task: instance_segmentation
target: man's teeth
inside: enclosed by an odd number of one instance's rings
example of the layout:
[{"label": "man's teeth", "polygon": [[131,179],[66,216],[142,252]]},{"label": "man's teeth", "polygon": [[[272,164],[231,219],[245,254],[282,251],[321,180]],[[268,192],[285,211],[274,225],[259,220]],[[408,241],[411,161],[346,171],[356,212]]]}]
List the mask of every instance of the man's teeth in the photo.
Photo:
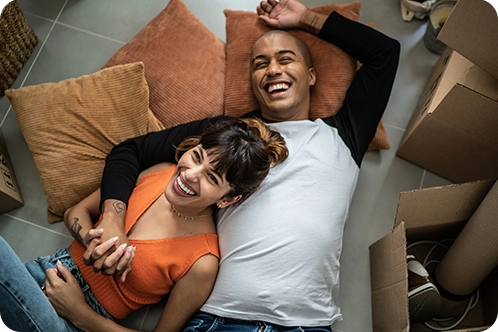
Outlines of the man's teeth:
[{"label": "man's teeth", "polygon": [[186,193],[186,194],[191,195],[195,195],[195,192],[192,191],[185,186],[181,181],[180,177],[178,177],[177,183],[180,189]]},{"label": "man's teeth", "polygon": [[289,84],[285,83],[277,83],[279,84],[275,84],[269,85],[268,90],[270,93],[276,90],[287,90],[289,88]]}]

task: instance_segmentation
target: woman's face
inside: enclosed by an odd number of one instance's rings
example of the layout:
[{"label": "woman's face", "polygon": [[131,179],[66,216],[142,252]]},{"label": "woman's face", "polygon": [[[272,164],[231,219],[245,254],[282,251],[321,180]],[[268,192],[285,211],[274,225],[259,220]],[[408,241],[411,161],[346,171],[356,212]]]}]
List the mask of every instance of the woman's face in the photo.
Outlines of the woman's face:
[{"label": "woman's face", "polygon": [[231,189],[230,184],[226,179],[224,174],[220,174],[216,172],[211,163],[212,157],[207,155],[207,151],[203,149],[200,144],[184,153],[178,162],[177,168],[166,188],[165,193],[166,197],[170,203],[178,207],[187,206],[191,209],[203,209],[214,204],[222,204],[232,198],[224,197]]}]

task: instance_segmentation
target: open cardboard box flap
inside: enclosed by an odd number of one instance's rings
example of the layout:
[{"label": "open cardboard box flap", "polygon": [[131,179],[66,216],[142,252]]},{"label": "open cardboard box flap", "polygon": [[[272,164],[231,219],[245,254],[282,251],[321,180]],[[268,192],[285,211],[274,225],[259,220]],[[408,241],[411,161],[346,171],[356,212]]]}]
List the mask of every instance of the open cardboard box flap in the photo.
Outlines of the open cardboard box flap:
[{"label": "open cardboard box flap", "polygon": [[459,0],[439,33],[437,38],[451,48],[455,50],[486,71],[498,79],[498,61],[496,55],[498,51],[498,18],[497,13],[493,6],[488,2],[484,0]]},{"label": "open cardboard box flap", "polygon": [[429,170],[454,182],[460,183],[482,179],[496,178],[498,174],[498,132],[495,127],[498,122],[498,80],[485,71],[468,60],[457,52],[448,48],[437,62],[425,87],[421,98],[397,151],[397,155]]},{"label": "open cardboard box flap", "polygon": [[[449,236],[457,236],[490,190],[496,180],[482,180],[473,182],[429,188],[400,193],[393,229],[385,236],[370,246],[372,308],[373,330],[387,332],[410,331],[431,331],[421,324],[410,325],[408,310],[408,278],[406,258],[407,250],[407,244],[422,240],[440,240]],[[477,326],[451,330],[466,332],[483,330],[483,325],[489,326],[496,317],[498,291],[496,283],[488,280],[483,286],[487,291],[482,300],[484,304],[473,322]],[[492,279],[498,276],[498,269],[494,270]]]}]

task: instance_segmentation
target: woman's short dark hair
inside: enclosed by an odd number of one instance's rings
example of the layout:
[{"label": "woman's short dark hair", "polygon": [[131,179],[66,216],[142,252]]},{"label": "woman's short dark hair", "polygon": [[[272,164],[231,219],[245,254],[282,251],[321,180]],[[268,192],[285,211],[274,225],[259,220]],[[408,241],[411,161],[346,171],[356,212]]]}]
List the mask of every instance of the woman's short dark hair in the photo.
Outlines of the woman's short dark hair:
[{"label": "woman's short dark hair", "polygon": [[271,129],[262,121],[258,119],[235,119],[219,121],[207,127],[200,136],[188,138],[177,147],[176,158],[179,159],[181,153],[199,145],[213,158],[212,164],[216,171],[222,174],[226,174],[226,178],[232,188],[226,196],[231,197],[242,195],[240,202],[254,192],[268,174],[270,168],[284,161],[289,154],[283,138],[277,131]]}]

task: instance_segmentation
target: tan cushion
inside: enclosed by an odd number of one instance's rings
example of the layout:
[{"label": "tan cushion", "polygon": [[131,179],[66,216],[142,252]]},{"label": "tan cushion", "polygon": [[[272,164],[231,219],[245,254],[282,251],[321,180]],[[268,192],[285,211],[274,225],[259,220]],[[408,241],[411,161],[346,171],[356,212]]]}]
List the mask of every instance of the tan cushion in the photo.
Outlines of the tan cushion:
[{"label": "tan cushion", "polygon": [[223,114],[225,70],[225,44],[200,22],[181,0],[171,0],[165,9],[153,19],[129,42],[117,51],[104,67],[138,61],[142,61],[145,65],[145,74],[150,90],[150,108],[159,120],[167,127],[190,121]]},{"label": "tan cushion", "polygon": [[[226,52],[225,115],[239,116],[247,112],[259,108],[258,103],[252,92],[250,80],[250,58],[253,44],[261,34],[272,29],[259,20],[256,12],[225,10],[226,22]],[[312,57],[312,61],[317,73],[317,82],[311,89],[310,119],[322,118],[336,114],[344,100],[346,92],[354,76],[356,69],[356,60],[338,47],[304,31],[298,30],[288,30],[294,35],[304,41],[309,47]],[[361,4],[357,2],[345,4],[328,5],[312,8],[317,12],[329,15],[332,11],[336,11],[347,18],[358,21]],[[389,143],[381,120],[375,139],[368,149],[389,148]]]},{"label": "tan cushion", "polygon": [[143,63],[135,63],[126,65],[111,67],[90,75],[64,80],[57,83],[47,83],[5,91],[17,116],[22,132],[34,159],[48,204],[49,222],[60,221],[65,210],[76,203],[99,187],[105,157],[116,144],[128,138],[159,130],[163,127],[148,108],[148,88],[145,80]]}]

